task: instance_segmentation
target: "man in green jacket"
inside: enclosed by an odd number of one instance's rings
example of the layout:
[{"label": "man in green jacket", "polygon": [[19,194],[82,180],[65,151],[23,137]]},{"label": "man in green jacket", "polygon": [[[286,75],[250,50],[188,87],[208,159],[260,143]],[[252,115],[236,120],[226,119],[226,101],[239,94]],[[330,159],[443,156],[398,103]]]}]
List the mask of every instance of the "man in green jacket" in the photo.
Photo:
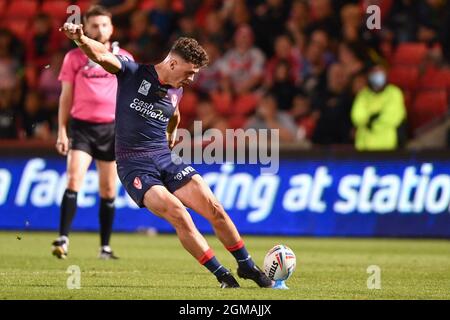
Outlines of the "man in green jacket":
[{"label": "man in green jacket", "polygon": [[384,67],[377,65],[370,69],[368,76],[368,86],[358,93],[353,104],[351,114],[352,121],[356,129],[355,146],[357,150],[364,151],[379,151],[394,150],[398,148],[399,139],[397,130],[406,118],[406,113],[403,94],[400,88],[387,82],[387,73]]}]

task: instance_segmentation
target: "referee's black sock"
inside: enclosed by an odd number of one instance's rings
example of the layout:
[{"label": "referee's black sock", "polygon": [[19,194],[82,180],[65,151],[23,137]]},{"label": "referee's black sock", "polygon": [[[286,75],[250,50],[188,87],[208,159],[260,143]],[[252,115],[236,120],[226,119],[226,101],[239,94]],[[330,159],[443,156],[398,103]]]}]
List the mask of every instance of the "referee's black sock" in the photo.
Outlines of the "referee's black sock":
[{"label": "referee's black sock", "polygon": [[109,246],[110,238],[111,236],[115,212],[114,198],[110,199],[101,198],[99,215],[100,221],[100,228],[101,246]]},{"label": "referee's black sock", "polygon": [[60,236],[68,236],[73,219],[76,211],[77,205],[77,192],[69,189],[66,189],[64,193],[63,198],[61,203],[60,226],[59,228]]}]

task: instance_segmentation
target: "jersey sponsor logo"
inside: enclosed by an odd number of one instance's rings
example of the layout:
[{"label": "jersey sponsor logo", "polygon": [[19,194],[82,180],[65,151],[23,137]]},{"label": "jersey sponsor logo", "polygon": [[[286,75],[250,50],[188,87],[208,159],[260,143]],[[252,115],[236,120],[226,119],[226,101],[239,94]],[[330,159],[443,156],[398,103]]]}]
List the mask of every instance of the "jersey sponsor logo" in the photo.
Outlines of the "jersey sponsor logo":
[{"label": "jersey sponsor logo", "polygon": [[193,172],[195,172],[195,170],[192,166],[188,166],[180,172],[179,172],[175,175],[174,179],[178,180],[182,180],[183,178],[184,177]]},{"label": "jersey sponsor logo", "polygon": [[142,189],[142,185],[141,181],[139,177],[135,177],[134,182],[133,180],[133,185],[136,189],[140,190]]},{"label": "jersey sponsor logo", "polygon": [[130,105],[130,107],[140,113],[144,118],[149,119],[153,119],[158,120],[164,123],[167,123],[170,119],[169,117],[165,116],[162,110],[158,109],[154,109],[154,105],[152,103],[148,103],[137,98],[136,97]]},{"label": "jersey sponsor logo", "polygon": [[150,87],[151,87],[151,83],[145,80],[143,80],[138,91],[138,93],[139,93],[146,96],[148,95]]}]

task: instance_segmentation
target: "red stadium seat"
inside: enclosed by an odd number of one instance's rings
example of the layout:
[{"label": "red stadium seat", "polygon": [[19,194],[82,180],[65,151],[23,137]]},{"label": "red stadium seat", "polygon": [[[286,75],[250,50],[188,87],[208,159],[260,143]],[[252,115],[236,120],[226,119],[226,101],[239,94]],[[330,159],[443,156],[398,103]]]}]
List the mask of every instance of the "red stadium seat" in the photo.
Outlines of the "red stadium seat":
[{"label": "red stadium seat", "polygon": [[34,16],[37,12],[38,10],[38,1],[28,0],[16,0],[14,1],[10,1],[10,3],[6,10],[5,18],[6,17],[7,17],[11,19],[14,18],[30,18]]},{"label": "red stadium seat", "polygon": [[42,11],[48,14],[54,18],[55,19],[62,20],[66,20],[69,15],[67,12],[67,8],[72,4],[68,1],[62,0],[45,0],[42,5],[41,10]]},{"label": "red stadium seat", "polygon": [[392,68],[389,72],[389,81],[394,84],[406,90],[414,90],[417,88],[419,79],[419,71],[417,67],[409,66],[397,66]]},{"label": "red stadium seat", "polygon": [[211,99],[216,110],[219,114],[226,116],[231,115],[233,111],[232,107],[232,103],[233,103],[231,94],[221,93],[212,93],[211,95]]},{"label": "red stadium seat", "polygon": [[248,118],[240,115],[236,116],[235,116],[229,119],[228,120],[229,127],[233,129],[244,128],[245,125],[248,120]]},{"label": "red stadium seat", "polygon": [[450,69],[444,69],[428,68],[423,75],[420,80],[420,88],[427,89],[446,90],[450,90]]},{"label": "red stadium seat", "polygon": [[418,66],[424,59],[428,51],[426,45],[421,43],[401,43],[397,49],[394,55],[394,62],[393,60],[394,65],[405,65]]},{"label": "red stadium seat", "polygon": [[448,103],[447,92],[444,90],[426,90],[422,91],[419,91],[416,96],[411,112],[411,117],[412,123],[413,128],[417,128],[428,123],[432,120],[439,118],[446,114],[448,111]]},{"label": "red stadium seat", "polygon": [[138,8],[142,10],[149,11],[151,11],[155,6],[155,0],[141,0],[138,5]]},{"label": "red stadium seat", "polygon": [[24,41],[26,38],[29,31],[29,20],[27,19],[6,19],[8,20],[4,20],[3,26],[10,30],[13,34],[21,40]]},{"label": "red stadium seat", "polygon": [[253,112],[255,109],[259,101],[259,98],[254,94],[252,94],[248,93],[250,94],[245,94],[238,97],[235,102],[235,109],[236,114],[243,115],[247,115]]},{"label": "red stadium seat", "polygon": [[7,0],[0,0],[0,18],[2,18],[6,12],[7,6]]},{"label": "red stadium seat", "polygon": [[183,119],[183,116],[191,117],[196,115],[196,108],[198,100],[198,96],[194,92],[190,90],[186,90],[183,95],[183,97],[180,102],[179,105],[181,116]]}]

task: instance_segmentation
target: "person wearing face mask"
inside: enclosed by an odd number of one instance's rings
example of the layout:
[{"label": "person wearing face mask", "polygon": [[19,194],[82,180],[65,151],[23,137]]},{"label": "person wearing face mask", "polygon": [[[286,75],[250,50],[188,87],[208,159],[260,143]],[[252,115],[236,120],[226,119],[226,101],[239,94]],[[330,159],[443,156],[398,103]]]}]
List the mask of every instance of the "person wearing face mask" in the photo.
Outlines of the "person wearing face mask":
[{"label": "person wearing face mask", "polygon": [[351,117],[353,124],[356,128],[355,145],[356,149],[360,151],[383,151],[394,150],[398,148],[400,144],[398,131],[406,119],[406,113],[403,94],[400,88],[388,82],[386,69],[380,65],[376,65],[369,70],[368,77],[368,85],[359,92],[356,97],[352,106]]}]

